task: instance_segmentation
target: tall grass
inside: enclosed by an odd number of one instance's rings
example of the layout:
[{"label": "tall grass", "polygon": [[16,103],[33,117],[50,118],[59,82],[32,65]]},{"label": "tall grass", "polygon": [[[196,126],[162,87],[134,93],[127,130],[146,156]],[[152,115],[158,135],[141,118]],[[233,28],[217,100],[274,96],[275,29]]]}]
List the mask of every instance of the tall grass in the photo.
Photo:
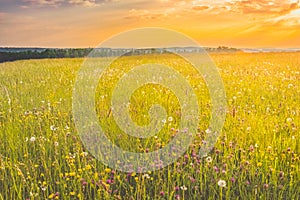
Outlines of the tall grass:
[{"label": "tall grass", "polygon": [[[0,64],[0,199],[299,199],[300,193],[299,159],[300,93],[300,53],[271,53],[249,54],[240,53],[228,54],[211,54],[219,69],[225,85],[228,102],[226,121],[221,135],[212,152],[206,158],[201,158],[198,154],[210,117],[210,101],[207,89],[201,77],[195,74],[193,70],[179,61],[174,67],[184,75],[197,93],[200,107],[200,122],[197,137],[187,153],[171,165],[161,170],[140,174],[119,172],[105,166],[90,155],[81,143],[74,125],[72,113],[72,91],[77,73],[84,59],[53,59],[20,61]],[[139,124],[149,123],[148,108],[154,103],[159,103],[167,108],[168,115],[174,118],[167,122],[163,130],[154,137],[147,140],[142,140],[127,136],[116,125],[110,113],[109,102],[112,88],[123,72],[132,67],[129,61],[121,61],[107,71],[99,83],[96,99],[99,122],[104,128],[109,138],[123,148],[141,152],[152,151],[163,147],[177,133],[179,114],[179,104],[175,96],[165,88],[155,85],[143,86],[133,94],[130,108],[132,118]],[[164,56],[162,62],[175,64],[176,58]],[[151,62],[152,56],[137,60],[140,64]],[[130,59],[136,60],[136,56]]]}]

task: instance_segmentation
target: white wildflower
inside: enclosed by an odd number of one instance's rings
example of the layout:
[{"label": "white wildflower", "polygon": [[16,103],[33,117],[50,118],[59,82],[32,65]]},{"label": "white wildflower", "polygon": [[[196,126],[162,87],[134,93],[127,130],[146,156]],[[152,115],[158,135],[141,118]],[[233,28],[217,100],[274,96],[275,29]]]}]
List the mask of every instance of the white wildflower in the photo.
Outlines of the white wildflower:
[{"label": "white wildflower", "polygon": [[208,134],[212,132],[210,129],[206,129],[205,132]]},{"label": "white wildflower", "polygon": [[188,188],[184,185],[180,187],[181,190],[186,191],[187,189]]},{"label": "white wildflower", "polygon": [[222,187],[226,187],[226,181],[222,180],[219,180],[218,182],[218,186]]},{"label": "white wildflower", "polygon": [[141,177],[148,179],[150,178],[149,174],[145,174]]},{"label": "white wildflower", "polygon": [[169,117],[168,118],[169,123],[170,122],[173,121],[173,117],[171,116]]},{"label": "white wildflower", "polygon": [[211,163],[212,161],[212,159],[209,155],[206,159],[206,162]]},{"label": "white wildflower", "polygon": [[50,128],[51,131],[54,131],[58,129],[53,125],[51,125]]},{"label": "white wildflower", "polygon": [[35,142],[36,140],[36,138],[35,137],[31,137],[30,140],[30,142]]}]

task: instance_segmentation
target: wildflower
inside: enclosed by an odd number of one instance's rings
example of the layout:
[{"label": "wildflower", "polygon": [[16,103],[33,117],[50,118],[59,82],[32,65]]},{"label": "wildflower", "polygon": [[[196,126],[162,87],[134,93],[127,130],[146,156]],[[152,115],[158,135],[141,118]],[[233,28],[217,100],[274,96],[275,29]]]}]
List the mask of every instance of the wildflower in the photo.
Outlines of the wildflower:
[{"label": "wildflower", "polygon": [[89,165],[86,165],[85,169],[86,167],[86,170],[90,170],[92,168],[91,165],[87,164]]},{"label": "wildflower", "polygon": [[134,172],[130,174],[129,175],[133,177],[136,176],[136,173]]},{"label": "wildflower", "polygon": [[73,196],[75,195],[75,192],[70,192],[70,195]]},{"label": "wildflower", "polygon": [[249,150],[252,151],[254,151],[254,149],[253,145],[250,145],[250,146]]},{"label": "wildflower", "polygon": [[173,117],[169,116],[171,117],[168,117],[168,121],[171,122],[173,121]]},{"label": "wildflower", "polygon": [[257,167],[261,167],[262,166],[262,162],[258,162],[257,165]]},{"label": "wildflower", "polygon": [[286,121],[287,122],[289,123],[293,121],[293,119],[291,118],[287,118]]},{"label": "wildflower", "polygon": [[163,192],[165,191],[161,191],[160,194],[162,196],[164,196],[165,193]]},{"label": "wildflower", "polygon": [[205,132],[208,134],[212,132],[210,129],[206,129]]},{"label": "wildflower", "polygon": [[110,173],[111,171],[111,169],[110,168],[106,168],[104,171],[106,172],[104,173]]},{"label": "wildflower", "polygon": [[36,138],[35,137],[31,137],[30,140],[30,142],[35,142],[36,140]]},{"label": "wildflower", "polygon": [[263,186],[266,190],[269,186],[268,184],[264,184]]},{"label": "wildflower", "polygon": [[233,184],[235,181],[236,181],[234,177],[233,177],[230,179]]},{"label": "wildflower", "polygon": [[163,123],[165,124],[166,123],[166,119],[163,119],[162,122]]},{"label": "wildflower", "polygon": [[68,175],[72,177],[73,177],[77,174],[74,172],[70,172]]},{"label": "wildflower", "polygon": [[216,173],[220,172],[219,171],[219,168],[215,166],[213,168]]},{"label": "wildflower", "polygon": [[50,128],[51,131],[54,131],[58,129],[53,125],[51,125]]},{"label": "wildflower", "polygon": [[49,199],[53,199],[55,195],[53,193],[48,196]]},{"label": "wildflower", "polygon": [[80,154],[81,157],[85,157],[89,154],[87,152],[83,152],[81,153]]},{"label": "wildflower", "polygon": [[181,190],[186,191],[187,189],[188,188],[184,185],[180,187]]},{"label": "wildflower", "polygon": [[150,178],[149,174],[145,174],[141,177],[149,179]]},{"label": "wildflower", "polygon": [[222,187],[226,187],[226,181],[222,180],[219,180],[218,182],[218,186]]},{"label": "wildflower", "polygon": [[296,139],[295,138],[295,136],[292,136],[292,140]]},{"label": "wildflower", "polygon": [[206,159],[206,162],[211,163],[212,161],[212,159],[209,155]]},{"label": "wildflower", "polygon": [[60,144],[58,142],[54,142],[54,146],[58,146]]}]

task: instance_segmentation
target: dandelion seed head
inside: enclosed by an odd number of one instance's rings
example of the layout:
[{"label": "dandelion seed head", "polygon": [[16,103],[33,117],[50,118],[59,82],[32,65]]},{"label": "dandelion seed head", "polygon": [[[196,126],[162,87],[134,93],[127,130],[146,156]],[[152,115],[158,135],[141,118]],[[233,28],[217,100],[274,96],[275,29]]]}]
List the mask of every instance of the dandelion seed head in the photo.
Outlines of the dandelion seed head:
[{"label": "dandelion seed head", "polygon": [[226,181],[224,180],[219,180],[218,182],[218,186],[221,187],[226,187]]},{"label": "dandelion seed head", "polygon": [[29,142],[35,142],[36,140],[36,138],[35,137],[31,137],[29,140],[31,141]]}]

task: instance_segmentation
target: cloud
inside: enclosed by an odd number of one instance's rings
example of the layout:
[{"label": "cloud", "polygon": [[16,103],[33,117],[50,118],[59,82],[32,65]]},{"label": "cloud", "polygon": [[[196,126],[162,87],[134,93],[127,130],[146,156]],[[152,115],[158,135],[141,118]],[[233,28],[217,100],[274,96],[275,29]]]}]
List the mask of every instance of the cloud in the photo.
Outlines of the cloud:
[{"label": "cloud", "polygon": [[[46,6],[52,6],[69,5],[77,5],[87,7],[94,7],[103,4],[104,2],[108,2],[110,0],[103,0],[99,1],[93,0],[21,0],[25,3],[27,3],[31,5]],[[29,7],[26,5],[21,6],[25,8]]]},{"label": "cloud", "polygon": [[204,11],[211,12],[207,14],[218,14],[225,13],[230,15],[235,13],[244,14],[251,14],[259,16],[266,15],[281,15],[286,14],[300,7],[299,0],[213,0],[215,1],[207,0],[156,0],[156,6],[158,7],[163,6],[161,7],[175,8],[179,12]]},{"label": "cloud", "polygon": [[131,19],[130,18],[146,19],[149,20],[154,20],[160,18],[165,17],[169,14],[167,12],[153,11],[155,12],[151,11],[150,11],[146,9],[142,9],[136,10],[137,9],[133,9],[129,10],[129,16],[125,18]]},{"label": "cloud", "polygon": [[139,9],[133,8],[129,10],[129,16],[125,17],[126,18],[130,19],[135,18],[147,20],[164,19],[168,18],[172,19],[184,16],[187,16],[196,13],[201,13],[198,11],[204,11],[209,10],[213,7],[207,5],[201,4],[197,1],[189,0],[157,0],[153,6],[146,7],[148,8],[146,9],[141,8]]},{"label": "cloud", "polygon": [[98,5],[100,5],[94,0],[68,0],[68,3],[74,5],[81,5],[87,7],[94,7]]},{"label": "cloud", "polygon": [[59,5],[65,1],[63,0],[22,0],[23,2],[28,3],[34,5],[42,5],[55,6]]},{"label": "cloud", "polygon": [[232,10],[237,12],[241,12],[245,14],[265,14],[263,15],[272,14],[283,14],[288,13],[293,10],[299,8],[299,1],[278,0],[249,0],[230,0],[232,1],[227,1],[227,6],[230,6]]},{"label": "cloud", "polygon": [[293,28],[297,27],[300,28],[300,8],[293,10],[290,12],[284,15],[267,20],[266,19],[266,23],[268,23],[272,24],[276,26],[281,26]]},{"label": "cloud", "polygon": [[194,10],[201,11],[209,9],[211,7],[204,5],[196,5],[191,8]]}]

